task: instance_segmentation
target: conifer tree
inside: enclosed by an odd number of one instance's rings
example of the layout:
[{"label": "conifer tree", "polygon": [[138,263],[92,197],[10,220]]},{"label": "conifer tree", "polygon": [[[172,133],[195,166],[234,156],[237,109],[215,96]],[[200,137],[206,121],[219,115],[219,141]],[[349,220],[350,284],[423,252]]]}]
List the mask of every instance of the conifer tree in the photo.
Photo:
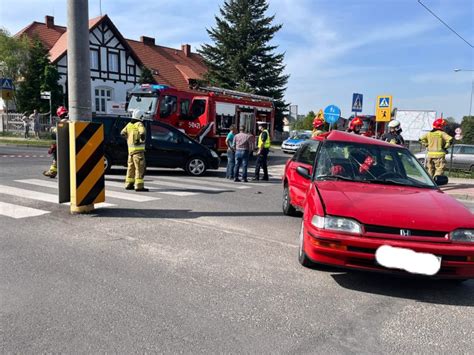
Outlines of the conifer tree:
[{"label": "conifer tree", "polygon": [[63,96],[62,87],[57,83],[60,77],[56,67],[49,61],[49,55],[48,51],[39,40],[33,39],[30,43],[28,51],[28,57],[24,66],[21,71],[21,80],[17,86],[16,98],[17,110],[20,112],[32,112],[35,108],[42,112],[49,112],[49,100],[41,100],[40,95],[41,91],[51,91],[52,105],[53,110],[58,106],[63,104]]},{"label": "conifer tree", "polygon": [[208,69],[206,79],[213,85],[236,90],[245,91],[274,98],[277,110],[275,124],[275,129],[282,130],[283,113],[286,108],[283,98],[289,76],[282,73],[286,67],[283,63],[285,53],[275,53],[277,46],[270,44],[276,32],[282,28],[281,24],[273,25],[274,16],[267,16],[268,4],[266,0],[226,0],[220,9],[219,15],[215,16],[216,27],[206,30],[214,44],[204,44],[199,52],[203,57]]},{"label": "conifer tree", "polygon": [[138,83],[141,84],[154,84],[155,82],[155,80],[153,76],[151,70],[146,67],[142,67],[141,70],[141,74],[138,80]]}]

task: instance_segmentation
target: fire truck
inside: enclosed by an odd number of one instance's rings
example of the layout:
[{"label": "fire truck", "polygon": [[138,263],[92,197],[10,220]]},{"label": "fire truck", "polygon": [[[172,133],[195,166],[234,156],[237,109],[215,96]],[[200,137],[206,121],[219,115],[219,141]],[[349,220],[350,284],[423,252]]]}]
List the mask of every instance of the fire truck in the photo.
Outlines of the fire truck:
[{"label": "fire truck", "polygon": [[214,87],[198,87],[191,91],[179,90],[165,85],[151,84],[143,84],[137,86],[132,90],[127,110],[141,109],[144,113],[146,118],[161,121],[176,127],[191,137],[219,153],[225,152],[227,148],[225,141],[231,125],[238,127],[245,126],[247,132],[256,135],[258,124],[265,123],[271,136],[273,136],[275,112],[273,100],[268,97]]}]

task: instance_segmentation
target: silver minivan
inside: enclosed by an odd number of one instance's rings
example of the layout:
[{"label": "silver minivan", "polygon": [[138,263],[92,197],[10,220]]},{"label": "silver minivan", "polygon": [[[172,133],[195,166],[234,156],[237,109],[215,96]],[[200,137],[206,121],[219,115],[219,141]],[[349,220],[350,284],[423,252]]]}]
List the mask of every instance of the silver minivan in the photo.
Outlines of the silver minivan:
[{"label": "silver minivan", "polygon": [[[453,154],[453,169],[467,170],[473,172],[474,172],[474,145],[461,144],[457,144],[452,147],[448,149],[448,154],[446,155],[447,167],[449,167],[451,156],[451,150],[454,149]],[[415,157],[423,164],[425,160],[426,152],[416,153]]]}]

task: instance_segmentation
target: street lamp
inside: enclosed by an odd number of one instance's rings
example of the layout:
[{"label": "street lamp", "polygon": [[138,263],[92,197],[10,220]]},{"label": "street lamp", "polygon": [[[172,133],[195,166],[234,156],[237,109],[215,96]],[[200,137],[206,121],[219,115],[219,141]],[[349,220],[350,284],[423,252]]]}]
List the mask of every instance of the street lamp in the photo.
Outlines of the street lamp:
[{"label": "street lamp", "polygon": [[[469,113],[469,117],[471,117],[472,107],[473,96],[474,88],[474,76],[472,80],[471,91],[470,106]],[[457,68],[453,70],[455,71],[453,72],[457,72],[466,71],[474,72],[474,69],[461,69]]]}]

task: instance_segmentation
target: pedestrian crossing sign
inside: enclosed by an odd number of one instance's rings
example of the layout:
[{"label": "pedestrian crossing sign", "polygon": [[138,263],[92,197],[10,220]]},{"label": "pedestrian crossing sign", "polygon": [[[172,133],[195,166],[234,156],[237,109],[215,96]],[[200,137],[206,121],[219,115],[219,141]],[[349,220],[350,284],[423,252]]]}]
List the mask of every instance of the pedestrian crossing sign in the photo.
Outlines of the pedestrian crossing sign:
[{"label": "pedestrian crossing sign", "polygon": [[382,95],[377,97],[376,104],[376,121],[379,122],[388,122],[391,120],[392,102],[392,96],[390,95]]},{"label": "pedestrian crossing sign", "polygon": [[358,93],[353,93],[352,108],[352,112],[362,112],[363,99],[363,95]]},{"label": "pedestrian crossing sign", "polygon": [[379,97],[378,100],[378,108],[389,108],[391,105],[391,96],[387,96],[389,97]]}]

